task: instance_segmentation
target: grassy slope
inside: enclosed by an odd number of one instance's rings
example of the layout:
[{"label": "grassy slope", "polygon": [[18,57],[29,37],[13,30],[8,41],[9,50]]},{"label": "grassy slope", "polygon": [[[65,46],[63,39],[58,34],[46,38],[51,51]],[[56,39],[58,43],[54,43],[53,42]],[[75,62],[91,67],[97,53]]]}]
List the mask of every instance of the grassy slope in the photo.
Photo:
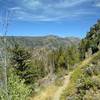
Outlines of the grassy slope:
[{"label": "grassy slope", "polygon": [[82,68],[88,67],[86,66],[89,65],[92,61],[100,59],[100,52],[99,52],[95,54],[85,60],[79,64],[79,65],[73,72],[71,76],[70,83],[69,84],[63,92],[62,97],[61,95],[61,100],[66,100],[66,97],[69,95],[74,94],[75,90],[76,92],[75,86],[76,88],[76,81],[77,81],[79,77],[83,75],[83,74],[82,70],[83,72]]}]

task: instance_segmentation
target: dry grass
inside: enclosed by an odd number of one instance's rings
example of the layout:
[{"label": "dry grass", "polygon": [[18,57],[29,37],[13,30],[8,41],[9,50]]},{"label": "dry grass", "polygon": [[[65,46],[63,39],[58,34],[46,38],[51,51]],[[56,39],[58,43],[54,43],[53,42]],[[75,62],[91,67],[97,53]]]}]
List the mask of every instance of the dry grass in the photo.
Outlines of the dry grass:
[{"label": "dry grass", "polygon": [[[55,84],[55,82],[52,84],[50,86],[46,87],[44,90],[41,91],[40,93],[37,94],[38,95],[32,98],[31,100],[59,100],[61,95],[63,91],[66,88],[68,83],[69,83],[69,80],[70,80],[70,75],[71,75],[71,73],[68,75],[64,77],[64,80],[62,80],[62,82],[61,82],[61,80],[58,81],[62,84],[62,85],[59,86]],[[63,83],[63,84],[62,83]]]},{"label": "dry grass", "polygon": [[53,85],[48,86],[47,88],[40,92],[40,94],[30,99],[33,100],[52,100],[52,98],[58,87],[52,84]]}]

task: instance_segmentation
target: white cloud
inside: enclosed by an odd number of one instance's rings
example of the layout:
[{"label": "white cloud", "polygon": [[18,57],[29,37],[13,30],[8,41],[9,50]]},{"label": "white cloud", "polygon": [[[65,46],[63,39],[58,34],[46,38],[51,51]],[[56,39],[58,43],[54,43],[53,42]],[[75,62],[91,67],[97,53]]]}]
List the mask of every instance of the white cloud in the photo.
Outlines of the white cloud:
[{"label": "white cloud", "polygon": [[[36,21],[56,21],[65,19],[70,18],[77,17],[83,15],[87,15],[94,14],[94,11],[93,13],[90,9],[90,11],[87,9],[83,7],[84,8],[80,7],[80,8],[77,6],[84,5],[86,3],[90,2],[88,1],[94,1],[92,0],[19,0],[15,2],[18,4],[10,8],[11,10],[15,12],[14,16],[16,17],[13,17],[19,20],[23,20]],[[99,6],[100,6],[100,4],[96,5]]]},{"label": "white cloud", "polygon": [[58,21],[62,20],[62,21],[66,19],[74,18],[78,18],[76,17],[86,15],[92,15],[96,13],[90,12],[86,12],[83,10],[73,10],[71,13],[70,11],[65,14],[65,12],[61,12],[60,14],[59,12],[57,13],[56,11],[55,15],[51,15],[53,14],[49,15],[49,11],[48,14],[44,15],[46,14],[36,15],[34,15],[34,14],[22,11],[18,12],[17,16],[16,14],[18,20],[29,21]]},{"label": "white cloud", "polygon": [[95,5],[96,7],[100,7],[100,2]]},{"label": "white cloud", "polygon": [[[87,0],[55,0],[55,3],[54,0],[47,0],[47,3],[46,0],[22,0],[22,5],[29,9],[34,9],[32,10],[40,8],[42,9],[46,9],[50,8],[48,9],[53,8],[62,8],[73,7],[79,4],[86,2]],[[88,0],[89,1],[91,0]],[[51,2],[50,3],[50,1],[51,1]]]},{"label": "white cloud", "polygon": [[21,8],[16,6],[17,7],[13,7],[9,9],[11,10],[21,10]]},{"label": "white cloud", "polygon": [[79,4],[87,1],[88,0],[63,0],[63,2],[61,2],[55,5],[56,7],[60,8],[73,7]]},{"label": "white cloud", "polygon": [[93,6],[96,7],[100,7],[100,0],[96,0],[92,3],[94,3]]},{"label": "white cloud", "polygon": [[41,6],[42,6],[40,0],[23,0],[22,4],[27,8],[30,9],[35,9]]}]

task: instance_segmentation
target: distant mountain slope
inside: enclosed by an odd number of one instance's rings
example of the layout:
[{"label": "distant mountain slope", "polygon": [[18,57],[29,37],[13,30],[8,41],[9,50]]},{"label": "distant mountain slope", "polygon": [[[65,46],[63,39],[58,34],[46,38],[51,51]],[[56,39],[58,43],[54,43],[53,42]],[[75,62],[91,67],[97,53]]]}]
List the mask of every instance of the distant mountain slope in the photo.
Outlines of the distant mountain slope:
[{"label": "distant mountain slope", "polygon": [[53,48],[62,47],[60,46],[66,47],[73,44],[76,45],[80,42],[80,39],[79,38],[71,37],[63,38],[56,36],[55,36],[49,35],[51,36],[37,37],[28,37],[18,36],[10,37],[12,36],[7,37],[7,41],[10,42],[7,44],[14,45],[12,44],[17,43],[26,47],[32,48],[36,47],[34,48],[38,47],[42,47]]}]

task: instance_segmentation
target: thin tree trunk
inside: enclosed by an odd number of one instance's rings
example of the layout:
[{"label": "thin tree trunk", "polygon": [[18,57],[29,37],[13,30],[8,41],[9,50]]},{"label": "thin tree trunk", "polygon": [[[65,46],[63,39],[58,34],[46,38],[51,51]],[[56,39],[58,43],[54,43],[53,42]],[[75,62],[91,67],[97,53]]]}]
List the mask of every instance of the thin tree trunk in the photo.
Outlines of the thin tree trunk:
[{"label": "thin tree trunk", "polygon": [[2,58],[3,56],[2,61],[3,76],[3,91],[5,92],[5,96],[7,100],[9,100],[8,92],[7,79],[7,36],[9,21],[9,11],[7,10],[5,10],[4,14],[2,16],[2,27],[3,41],[2,51],[3,49],[2,54]]}]

